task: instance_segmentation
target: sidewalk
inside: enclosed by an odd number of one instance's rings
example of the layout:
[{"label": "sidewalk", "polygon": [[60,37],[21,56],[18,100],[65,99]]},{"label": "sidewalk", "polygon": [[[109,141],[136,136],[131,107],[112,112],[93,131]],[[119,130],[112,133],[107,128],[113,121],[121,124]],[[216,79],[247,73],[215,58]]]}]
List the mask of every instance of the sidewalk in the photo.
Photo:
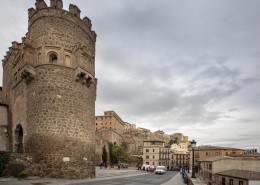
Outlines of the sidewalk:
[{"label": "sidewalk", "polygon": [[119,169],[121,170],[113,169],[99,169],[97,166],[96,171],[96,178],[90,179],[81,179],[77,180],[69,179],[56,179],[44,178],[34,177],[30,177],[27,179],[19,180],[16,178],[0,178],[0,185],[49,185],[75,185],[79,183],[89,182],[93,181],[111,179],[119,178],[124,177],[128,177],[140,175],[149,174],[148,173],[138,170]]},{"label": "sidewalk", "polygon": [[182,175],[179,173],[177,173],[171,180],[165,183],[161,184],[162,185],[187,185],[183,182]]}]

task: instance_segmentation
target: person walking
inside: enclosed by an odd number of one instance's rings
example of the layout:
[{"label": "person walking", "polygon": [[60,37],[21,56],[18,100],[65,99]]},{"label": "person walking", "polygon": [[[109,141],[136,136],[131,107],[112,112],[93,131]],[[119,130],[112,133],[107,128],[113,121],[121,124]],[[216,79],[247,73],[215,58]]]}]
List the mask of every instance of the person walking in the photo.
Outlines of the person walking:
[{"label": "person walking", "polygon": [[183,180],[186,173],[185,169],[183,167],[181,172],[182,176]]}]

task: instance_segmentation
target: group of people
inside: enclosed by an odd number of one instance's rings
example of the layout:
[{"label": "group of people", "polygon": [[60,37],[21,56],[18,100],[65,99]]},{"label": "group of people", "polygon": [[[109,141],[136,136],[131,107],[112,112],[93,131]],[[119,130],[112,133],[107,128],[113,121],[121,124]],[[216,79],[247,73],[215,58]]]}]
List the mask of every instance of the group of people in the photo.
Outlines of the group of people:
[{"label": "group of people", "polygon": [[106,163],[101,163],[100,165],[100,169],[107,169],[107,167],[108,167]]},{"label": "group of people", "polygon": [[[113,168],[115,167],[111,165],[109,166],[106,164],[108,163],[100,163],[99,167],[100,165],[100,169],[108,169]],[[118,169],[119,171],[122,167],[124,169],[127,168],[129,167],[125,164],[118,164],[117,167],[118,165]]]}]

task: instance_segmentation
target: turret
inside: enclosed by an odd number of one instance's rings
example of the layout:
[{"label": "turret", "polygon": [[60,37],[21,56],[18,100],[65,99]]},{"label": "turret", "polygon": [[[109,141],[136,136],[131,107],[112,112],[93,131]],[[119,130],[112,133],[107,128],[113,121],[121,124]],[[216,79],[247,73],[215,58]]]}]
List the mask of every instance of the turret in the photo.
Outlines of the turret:
[{"label": "turret", "polygon": [[[62,0],[50,0],[50,6],[47,6],[44,0],[36,0],[35,7],[28,9],[28,31],[22,39],[21,43],[13,42],[3,61],[5,82],[3,88],[3,93],[9,103],[12,116],[12,133],[9,134],[12,138],[13,151],[23,152],[32,159],[32,166],[28,165],[29,170],[33,175],[60,178],[82,178],[95,177],[95,133],[95,105],[97,80],[95,77],[95,50],[96,34],[92,29],[92,23],[88,17],[80,18],[80,9],[75,5],[70,4],[69,11],[64,10]],[[15,140],[18,138],[23,138],[18,141]]]}]

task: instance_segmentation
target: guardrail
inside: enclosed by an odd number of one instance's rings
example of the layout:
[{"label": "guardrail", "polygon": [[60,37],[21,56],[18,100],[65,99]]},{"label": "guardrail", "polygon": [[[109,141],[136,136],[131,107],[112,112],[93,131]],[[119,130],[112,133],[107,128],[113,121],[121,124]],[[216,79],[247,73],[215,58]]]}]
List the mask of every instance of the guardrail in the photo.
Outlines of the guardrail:
[{"label": "guardrail", "polygon": [[188,185],[207,185],[202,179],[198,178],[191,178],[191,174],[186,174],[184,178],[184,183]]}]

